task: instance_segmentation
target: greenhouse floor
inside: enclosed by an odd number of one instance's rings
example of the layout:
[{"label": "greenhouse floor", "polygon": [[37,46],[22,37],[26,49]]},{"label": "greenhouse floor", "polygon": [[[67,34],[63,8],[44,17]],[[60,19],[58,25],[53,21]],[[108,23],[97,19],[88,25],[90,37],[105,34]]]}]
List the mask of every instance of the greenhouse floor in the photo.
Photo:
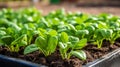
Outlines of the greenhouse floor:
[{"label": "greenhouse floor", "polygon": [[89,14],[93,14],[106,13],[110,13],[111,14],[120,16],[120,12],[119,14],[120,10],[120,7],[116,7],[102,6],[94,6],[90,7],[86,6],[79,6],[79,7],[74,4],[66,4],[52,5],[45,5],[40,4],[36,5],[37,8],[43,11],[43,14],[46,14],[53,10],[60,9],[61,8],[65,8],[66,11],[79,12],[88,13]]},{"label": "greenhouse floor", "polygon": [[65,8],[66,11],[79,12],[81,12],[91,14],[107,13],[110,13],[111,14],[120,16],[120,12],[119,14],[120,10],[120,6],[115,6],[117,7],[113,6],[114,7],[110,6],[104,6],[101,4],[100,3],[101,6],[88,6],[90,5],[82,6],[76,6],[79,4],[73,3],[65,3],[53,5],[47,4],[49,3],[45,3],[39,2],[41,3],[34,3],[36,4],[29,2],[9,2],[5,3],[0,3],[0,5],[8,5],[6,6],[11,7],[15,9],[17,8],[17,9],[21,7],[28,7],[33,5],[39,9],[42,10],[44,15],[48,14],[50,11],[62,8]]}]

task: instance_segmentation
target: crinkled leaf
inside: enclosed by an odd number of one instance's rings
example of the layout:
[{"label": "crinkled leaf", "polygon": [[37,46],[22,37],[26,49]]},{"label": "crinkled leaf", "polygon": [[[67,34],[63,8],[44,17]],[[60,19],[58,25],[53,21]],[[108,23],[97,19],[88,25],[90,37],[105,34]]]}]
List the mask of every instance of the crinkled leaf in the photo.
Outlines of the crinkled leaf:
[{"label": "crinkled leaf", "polygon": [[78,35],[82,35],[89,34],[89,31],[87,30],[79,30],[75,33]]},{"label": "crinkled leaf", "polygon": [[94,32],[95,30],[94,26],[88,26],[87,29],[89,32]]},{"label": "crinkled leaf", "polygon": [[24,49],[24,55],[31,53],[40,49],[34,44],[32,44],[28,46]]},{"label": "crinkled leaf", "polygon": [[[104,30],[98,29],[95,31],[95,36],[94,36],[95,39],[99,40],[99,39],[103,39],[105,35],[103,36],[103,34],[101,34],[105,32]],[[101,32],[103,32],[101,33]]]},{"label": "crinkled leaf", "polygon": [[63,32],[62,31],[60,38],[63,43],[65,43],[69,41],[69,37],[67,33]]},{"label": "crinkled leaf", "polygon": [[27,45],[27,41],[22,40],[19,44],[18,42],[20,48],[21,45],[22,46],[23,46]]},{"label": "crinkled leaf", "polygon": [[[28,35],[24,34],[22,35],[16,39],[11,43],[11,45],[15,45],[19,43],[20,42],[22,42],[22,40],[27,41],[27,36]],[[26,43],[25,45],[27,45]]]},{"label": "crinkled leaf", "polygon": [[57,31],[56,30],[53,30],[49,31],[49,34],[52,36],[56,36],[57,35]]},{"label": "crinkled leaf", "polygon": [[0,30],[0,37],[6,34],[6,32],[2,30]]},{"label": "crinkled leaf", "polygon": [[51,36],[48,41],[48,46],[46,46],[49,52],[52,53],[55,51],[58,41],[58,37],[56,36]]},{"label": "crinkled leaf", "polygon": [[85,38],[83,39],[82,39],[77,43],[74,45],[74,49],[81,49],[86,46],[87,42],[87,39]]},{"label": "crinkled leaf", "polygon": [[72,24],[68,24],[68,27],[72,30],[77,31],[73,25]]},{"label": "crinkled leaf", "polygon": [[79,43],[79,38],[78,37],[70,36],[69,37],[69,41],[73,44],[77,43],[78,41]]},{"label": "crinkled leaf", "polygon": [[52,19],[52,23],[55,25],[58,25],[60,21],[59,20],[57,17]]},{"label": "crinkled leaf", "polygon": [[67,44],[65,43],[59,42],[59,47],[63,49],[65,49],[67,46]]},{"label": "crinkled leaf", "polygon": [[10,45],[11,43],[14,39],[13,37],[8,35],[9,36],[3,36],[0,38],[4,44]]},{"label": "crinkled leaf", "polygon": [[38,28],[39,32],[39,35],[43,37],[46,36],[45,33],[48,32],[44,29],[40,28]]},{"label": "crinkled leaf", "polygon": [[81,50],[82,51],[71,51],[70,54],[77,57],[78,58],[84,60],[86,60],[86,53],[85,52]]},{"label": "crinkled leaf", "polygon": [[98,28],[98,23],[93,23],[92,26],[96,28]]},{"label": "crinkled leaf", "polygon": [[47,44],[47,43],[46,39],[40,36],[36,38],[35,43],[41,50],[46,50]]},{"label": "crinkled leaf", "polygon": [[113,32],[113,30],[111,29],[107,29],[106,34],[107,34],[106,38],[110,38],[112,36]]},{"label": "crinkled leaf", "polygon": [[99,22],[98,27],[99,29],[108,28],[106,24],[107,23],[101,22]]}]

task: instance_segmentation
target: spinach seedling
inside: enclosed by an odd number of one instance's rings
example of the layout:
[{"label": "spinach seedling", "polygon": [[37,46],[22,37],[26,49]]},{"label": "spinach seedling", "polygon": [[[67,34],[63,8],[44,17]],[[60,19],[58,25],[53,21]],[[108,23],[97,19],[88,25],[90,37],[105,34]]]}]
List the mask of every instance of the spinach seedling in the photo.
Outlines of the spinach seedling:
[{"label": "spinach seedling", "polygon": [[86,58],[86,55],[84,51],[80,50],[84,47],[85,47],[86,43],[87,43],[87,39],[84,38],[84,39],[79,40],[79,38],[71,36],[70,37],[66,34],[68,33],[63,32],[58,36],[60,36],[59,43],[59,49],[62,59],[68,59],[72,56],[75,56],[83,60],[87,59]]},{"label": "spinach seedling", "polygon": [[55,50],[58,42],[57,32],[55,30],[51,30],[48,32],[43,32],[45,33],[41,32],[39,33],[41,33],[40,36],[37,37],[35,41],[35,44],[39,49],[45,56],[51,55],[51,52],[52,54]]},{"label": "spinach seedling", "polygon": [[51,55],[51,52],[52,54],[55,50],[58,42],[57,32],[55,30],[51,30],[47,32],[45,29],[41,29],[40,27],[39,32],[39,36],[36,38],[35,43],[35,44],[28,45],[25,49],[24,52],[24,54],[28,54],[33,52],[37,50],[38,50],[44,54],[46,56]]},{"label": "spinach seedling", "polygon": [[89,35],[89,31],[86,29],[82,30],[80,30],[76,31],[76,36],[80,38],[81,39],[85,38],[86,35]]},{"label": "spinach seedling", "polygon": [[111,34],[109,41],[110,39],[111,44],[114,44],[115,40],[120,37],[120,28],[116,28],[115,30],[114,28],[112,35]]},{"label": "spinach seedling", "polygon": [[[20,47],[23,46],[27,45],[27,35],[26,34],[22,34],[18,33],[21,32],[17,29],[13,27],[10,27],[6,28],[4,32],[2,34],[3,36],[1,36],[0,40],[2,43],[3,44],[5,45],[3,46],[7,46],[10,50],[10,51],[14,52],[18,52]],[[6,33],[5,34],[5,32],[6,32]],[[5,35],[3,35],[3,34],[4,34]]]},{"label": "spinach seedling", "polygon": [[102,46],[103,40],[106,40],[104,39],[109,40],[110,39],[110,35],[111,37],[113,32],[111,29],[97,29],[95,32],[94,39],[96,42],[95,43],[97,44],[98,48],[101,48]]}]

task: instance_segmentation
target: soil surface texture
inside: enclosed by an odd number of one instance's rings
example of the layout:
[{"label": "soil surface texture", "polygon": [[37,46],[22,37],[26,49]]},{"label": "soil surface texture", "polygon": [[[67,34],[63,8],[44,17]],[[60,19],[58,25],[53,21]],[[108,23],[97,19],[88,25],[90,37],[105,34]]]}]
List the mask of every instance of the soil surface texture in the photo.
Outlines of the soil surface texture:
[{"label": "soil surface texture", "polygon": [[82,65],[84,65],[90,62],[94,61],[94,60],[99,58],[120,47],[120,45],[119,40],[115,42],[114,45],[110,45],[109,41],[104,41],[102,46],[103,47],[98,49],[97,46],[89,43],[87,45],[83,50],[86,52],[87,56],[87,60],[83,61],[73,56],[69,59],[62,60],[62,59],[61,57],[58,49],[56,49],[55,53],[54,53],[51,55],[47,57],[46,57],[41,53],[38,51],[36,51],[30,54],[26,55],[23,54],[24,48],[25,47],[21,47],[20,51],[18,52],[10,52],[8,48],[6,47],[1,46],[0,49],[0,54],[5,55],[12,57],[13,57],[29,61],[40,64],[46,65],[50,67],[82,67]]}]

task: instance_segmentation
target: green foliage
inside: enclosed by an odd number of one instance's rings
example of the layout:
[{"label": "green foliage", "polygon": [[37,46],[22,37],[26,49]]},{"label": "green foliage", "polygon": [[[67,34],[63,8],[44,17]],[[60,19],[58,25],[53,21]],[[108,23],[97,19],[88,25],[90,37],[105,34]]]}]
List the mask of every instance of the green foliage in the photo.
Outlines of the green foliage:
[{"label": "green foliage", "polygon": [[[72,55],[77,57],[83,60],[87,59],[86,58],[86,55],[84,51],[81,52],[81,49],[86,46],[87,40],[88,39],[81,39],[79,42],[79,38],[71,36],[70,37],[66,34],[68,33],[62,32],[60,36],[59,45],[60,53],[62,57],[62,59],[69,59]],[[66,39],[65,40],[65,38],[66,38]]]},{"label": "green foliage", "polygon": [[48,56],[55,52],[56,50],[57,45],[60,48],[57,48],[60,52],[62,58],[64,59],[68,59],[72,56],[75,56],[79,58],[80,59],[84,60],[86,59],[86,55],[84,51],[81,49],[86,46],[87,42],[92,43],[94,43],[95,46],[96,44],[98,48],[101,48],[104,40],[109,40],[111,44],[114,44],[116,40],[116,39],[120,38],[120,17],[104,13],[99,15],[90,15],[82,13],[73,13],[71,12],[65,13],[64,9],[60,9],[55,11],[50,12],[48,15],[44,16],[42,16],[40,11],[35,8],[27,8],[23,9],[17,10],[8,9],[4,9],[0,10],[0,46],[4,46],[9,48],[10,51],[14,52],[18,52],[20,49],[20,47],[24,47],[25,48],[24,53],[25,55],[33,52],[38,50],[46,56]]},{"label": "green foliage", "polygon": [[32,44],[28,46],[24,49],[24,55],[31,53],[37,50],[39,50],[39,48],[34,44]]},{"label": "green foliage", "polygon": [[[51,52],[52,54],[55,50],[58,42],[57,32],[55,30],[51,30],[48,32],[46,32],[40,36],[36,38],[35,43],[35,44],[39,49],[45,56],[51,55]],[[41,31],[41,33],[42,33],[42,32]]]}]

